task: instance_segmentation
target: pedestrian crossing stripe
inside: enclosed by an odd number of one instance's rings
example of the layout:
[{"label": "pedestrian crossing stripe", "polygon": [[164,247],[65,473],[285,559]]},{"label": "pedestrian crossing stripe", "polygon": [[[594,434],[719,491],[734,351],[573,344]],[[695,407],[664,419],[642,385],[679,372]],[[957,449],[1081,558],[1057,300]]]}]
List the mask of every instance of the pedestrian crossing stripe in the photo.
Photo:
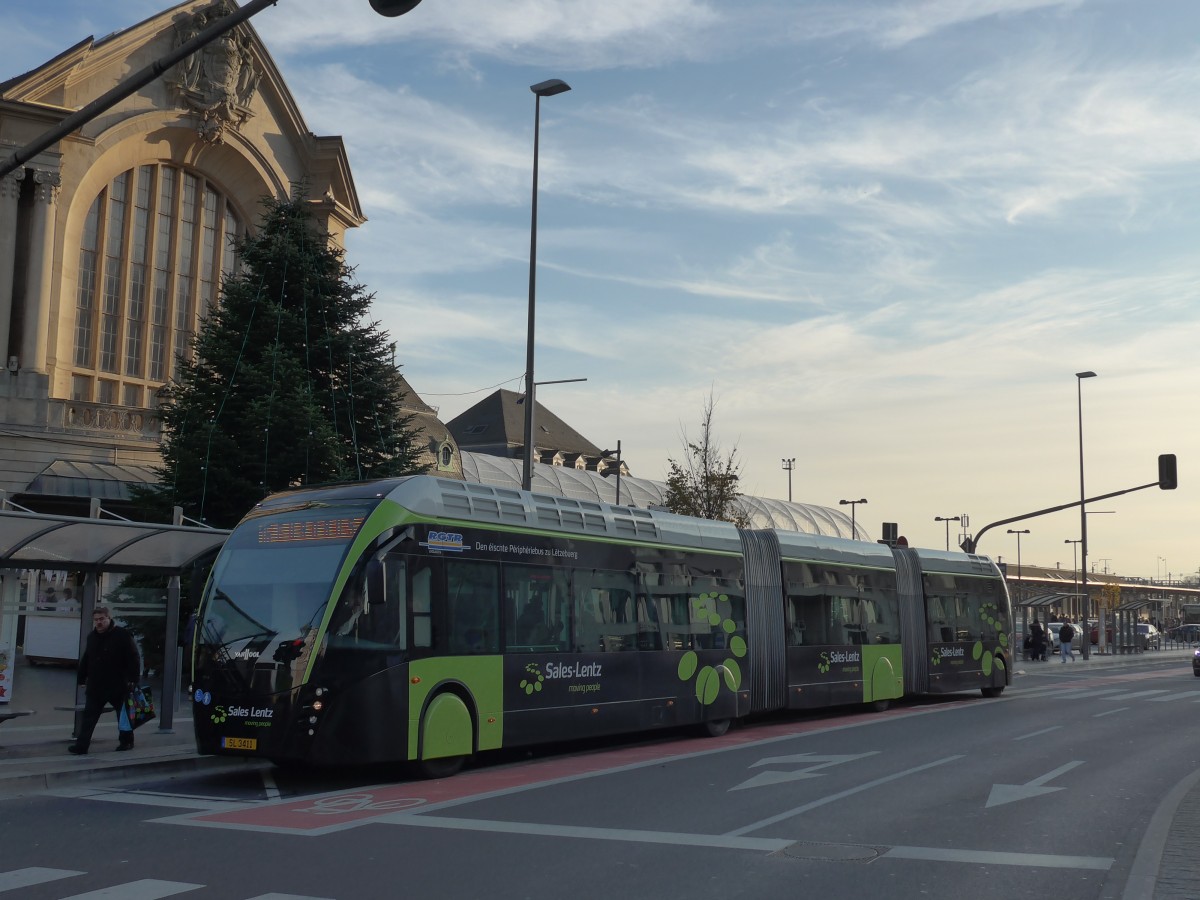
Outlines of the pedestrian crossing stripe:
[{"label": "pedestrian crossing stripe", "polygon": [[0,873],[0,893],[14,890],[18,890],[61,879],[86,874],[80,871],[37,867],[28,867],[8,872]]},{"label": "pedestrian crossing stripe", "polygon": [[70,896],[62,900],[117,900],[155,900],[202,888],[202,884],[187,883],[152,879],[141,879],[135,881]]},{"label": "pedestrian crossing stripe", "polygon": [[[141,879],[65,897],[61,900],[150,900],[156,900],[200,889],[206,885],[154,879]],[[0,893],[25,889],[87,874],[82,871],[43,867],[27,867],[6,872],[0,872]],[[256,896],[246,900],[329,900],[331,899],[275,892]]]}]

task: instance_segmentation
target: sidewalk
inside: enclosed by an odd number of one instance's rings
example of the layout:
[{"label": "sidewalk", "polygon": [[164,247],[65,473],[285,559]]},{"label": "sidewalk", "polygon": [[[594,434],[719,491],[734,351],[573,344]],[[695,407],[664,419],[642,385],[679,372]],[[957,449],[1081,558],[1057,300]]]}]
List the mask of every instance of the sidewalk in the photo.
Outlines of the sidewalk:
[{"label": "sidewalk", "polygon": [[154,698],[159,718],[137,729],[134,750],[116,753],[117,739],[116,715],[105,712],[95,730],[88,755],[74,756],[66,752],[73,739],[75,720],[76,677],[74,667],[31,666],[22,658],[17,661],[13,677],[12,701],[0,707],[0,711],[30,711],[34,714],[0,723],[0,796],[12,796],[64,785],[90,781],[104,781],[158,774],[167,774],[212,767],[242,767],[261,763],[196,754],[189,698],[180,696],[170,732],[162,730],[163,696],[156,688]]}]

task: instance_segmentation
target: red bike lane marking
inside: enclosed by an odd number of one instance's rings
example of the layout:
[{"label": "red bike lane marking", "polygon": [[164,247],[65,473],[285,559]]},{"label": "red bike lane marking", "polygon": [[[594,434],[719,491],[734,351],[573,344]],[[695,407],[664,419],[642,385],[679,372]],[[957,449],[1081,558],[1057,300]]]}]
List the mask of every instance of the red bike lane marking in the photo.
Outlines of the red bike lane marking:
[{"label": "red bike lane marking", "polygon": [[[565,779],[572,779],[648,763],[657,763],[827,730],[835,730],[889,718],[916,715],[959,706],[958,702],[931,707],[904,708],[878,712],[856,713],[819,721],[784,723],[739,729],[718,738],[680,738],[650,745],[540,760],[525,764],[475,770],[446,779],[380,785],[283,801],[269,801],[244,809],[190,814],[170,819],[174,822],[206,826],[257,829],[313,835],[370,821],[399,812],[418,812],[443,803],[547,785]],[[963,698],[968,702],[978,702],[977,698]]]}]

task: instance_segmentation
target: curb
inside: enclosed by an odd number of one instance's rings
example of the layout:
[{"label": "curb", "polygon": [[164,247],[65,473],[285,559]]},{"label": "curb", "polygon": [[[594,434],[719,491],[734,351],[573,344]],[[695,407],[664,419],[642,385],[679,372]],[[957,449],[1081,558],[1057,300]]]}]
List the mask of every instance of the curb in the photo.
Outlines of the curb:
[{"label": "curb", "polygon": [[0,797],[9,798],[27,793],[59,788],[71,784],[117,782],[154,775],[168,775],[197,771],[252,770],[268,765],[264,760],[236,760],[215,756],[198,756],[189,750],[189,755],[172,758],[154,758],[141,761],[131,760],[99,765],[83,769],[63,769],[7,775],[0,778]]}]

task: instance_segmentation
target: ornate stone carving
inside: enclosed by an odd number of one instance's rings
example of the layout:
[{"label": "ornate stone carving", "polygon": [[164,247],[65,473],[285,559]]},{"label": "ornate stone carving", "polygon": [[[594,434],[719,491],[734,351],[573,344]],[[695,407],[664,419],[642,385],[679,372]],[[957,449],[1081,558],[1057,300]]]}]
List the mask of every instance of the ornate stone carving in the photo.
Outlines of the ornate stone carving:
[{"label": "ornate stone carving", "polygon": [[34,170],[33,177],[33,182],[35,186],[35,202],[53,204],[56,200],[61,186],[62,178],[60,171]]},{"label": "ornate stone carving", "polygon": [[15,198],[19,197],[21,186],[21,182],[26,178],[26,170],[23,168],[19,168],[0,179],[0,199],[7,198]]},{"label": "ornate stone carving", "polygon": [[[174,87],[178,103],[201,118],[198,133],[203,140],[210,143],[222,143],[226,127],[237,130],[252,114],[249,108],[262,74],[251,51],[251,37],[245,26],[237,26],[173,66],[167,82]],[[213,23],[237,9],[229,0],[219,0],[176,23],[176,48],[189,41]]]}]

